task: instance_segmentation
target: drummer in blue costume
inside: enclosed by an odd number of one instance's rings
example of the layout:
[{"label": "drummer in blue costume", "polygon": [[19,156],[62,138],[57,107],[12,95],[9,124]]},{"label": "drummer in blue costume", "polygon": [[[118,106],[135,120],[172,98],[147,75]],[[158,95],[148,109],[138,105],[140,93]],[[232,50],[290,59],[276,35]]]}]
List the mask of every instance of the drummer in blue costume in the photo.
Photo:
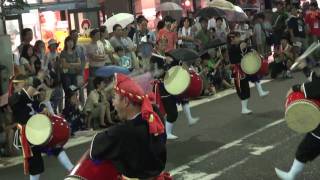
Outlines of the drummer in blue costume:
[{"label": "drummer in blue costume", "polygon": [[260,96],[263,97],[268,95],[270,91],[264,91],[262,88],[259,77],[256,75],[248,75],[244,73],[242,68],[240,64],[244,56],[248,53],[253,52],[249,47],[248,47],[246,42],[241,42],[240,38],[240,34],[236,32],[230,32],[227,38],[228,42],[228,47],[229,57],[230,61],[233,66],[233,75],[235,82],[236,90],[238,95],[241,100],[242,109],[241,113],[244,114],[251,114],[252,112],[248,107],[248,101],[250,97],[250,92],[249,81],[251,81],[255,83],[257,89]]},{"label": "drummer in blue costume", "polygon": [[179,65],[178,61],[167,56],[165,56],[165,49],[167,45],[168,41],[165,37],[161,37],[158,41],[155,49],[150,61],[151,70],[155,72],[154,75],[158,83],[155,83],[155,89],[157,96],[158,94],[157,103],[161,112],[166,115],[166,124],[165,122],[166,129],[167,139],[177,139],[178,137],[172,134],[173,126],[178,117],[177,102],[181,102],[182,106],[187,118],[190,126],[198,122],[199,118],[193,118],[190,111],[189,102],[187,99],[182,100],[176,96],[168,93],[164,86],[163,79],[164,81],[165,72],[169,70],[171,67]]}]

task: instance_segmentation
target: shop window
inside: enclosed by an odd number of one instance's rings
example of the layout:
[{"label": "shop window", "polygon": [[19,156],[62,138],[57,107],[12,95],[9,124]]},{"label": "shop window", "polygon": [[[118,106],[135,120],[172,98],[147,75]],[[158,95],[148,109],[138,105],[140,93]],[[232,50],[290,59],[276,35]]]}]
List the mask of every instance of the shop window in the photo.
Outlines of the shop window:
[{"label": "shop window", "polygon": [[57,0],[42,0],[42,3],[50,3],[57,2]]}]

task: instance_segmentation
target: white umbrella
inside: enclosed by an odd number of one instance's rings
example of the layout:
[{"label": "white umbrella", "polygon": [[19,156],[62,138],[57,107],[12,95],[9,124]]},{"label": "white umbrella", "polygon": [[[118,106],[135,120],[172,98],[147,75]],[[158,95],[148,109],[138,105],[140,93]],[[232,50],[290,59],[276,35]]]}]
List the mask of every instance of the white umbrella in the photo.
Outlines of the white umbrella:
[{"label": "white umbrella", "polygon": [[182,7],[177,4],[173,2],[167,2],[160,4],[160,5],[157,9],[157,11],[181,11],[183,10]]},{"label": "white umbrella", "polygon": [[234,6],[231,2],[224,0],[208,0],[207,5],[210,7],[214,7],[225,10],[234,10]]},{"label": "white umbrella", "polygon": [[113,17],[108,18],[104,24],[106,26],[109,33],[112,32],[113,32],[113,26],[116,24],[120,24],[123,28],[125,27],[134,21],[134,15],[127,13],[120,13],[118,14],[111,16]]}]

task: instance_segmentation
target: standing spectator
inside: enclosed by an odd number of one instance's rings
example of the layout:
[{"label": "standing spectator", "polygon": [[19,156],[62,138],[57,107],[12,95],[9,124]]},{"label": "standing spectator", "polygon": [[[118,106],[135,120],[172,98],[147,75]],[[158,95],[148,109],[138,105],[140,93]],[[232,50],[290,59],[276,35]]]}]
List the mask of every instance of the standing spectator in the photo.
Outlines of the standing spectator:
[{"label": "standing spectator", "polygon": [[300,17],[298,13],[298,9],[296,6],[292,6],[291,11],[291,16],[288,21],[288,30],[290,34],[290,38],[292,43],[296,43],[298,42],[302,43],[302,48],[305,49],[306,49],[307,45],[306,44],[306,29],[304,19]]},{"label": "standing spectator", "polygon": [[195,49],[196,47],[194,43],[194,33],[191,26],[192,26],[192,20],[187,17],[186,17],[182,19],[183,26],[179,29],[178,37],[180,40],[179,39],[178,44],[182,47],[186,48]]},{"label": "standing spectator", "polygon": [[[157,35],[157,41],[162,38],[165,37],[168,41],[166,49],[166,52],[168,52],[174,49],[176,49],[176,44],[178,40],[178,37],[177,32],[171,31],[174,30],[176,25],[173,23],[177,22],[170,16],[166,16],[164,19],[165,26],[161,29],[159,31]],[[175,25],[172,25],[173,24]]]},{"label": "standing spectator", "polygon": [[30,44],[33,39],[33,33],[32,29],[28,28],[24,28],[21,32],[21,43],[18,47],[19,54],[23,53],[22,52],[22,50],[24,45],[30,45]]},{"label": "standing spectator", "polygon": [[199,49],[204,49],[207,44],[209,43],[210,39],[210,33],[207,28],[208,26],[208,19],[203,17],[201,17],[199,21],[201,25],[201,30],[196,34],[195,38],[198,45],[200,46]]},{"label": "standing spectator", "polygon": [[159,22],[162,20],[161,12],[159,10],[156,14],[156,17],[154,21],[154,28],[156,31]]},{"label": "standing spectator", "polygon": [[288,17],[287,12],[285,12],[284,4],[285,3],[281,1],[277,1],[276,5],[277,11],[274,13],[273,14],[272,23],[274,39],[274,44],[276,45],[280,45],[281,37],[284,36],[285,31],[287,27],[286,25],[286,21]]},{"label": "standing spectator", "polygon": [[109,34],[107,30],[106,26],[100,26],[100,40],[102,43],[103,44],[106,55],[107,60],[107,64],[115,64],[115,61],[114,63],[113,57],[114,49],[109,40]]},{"label": "standing spectator", "polygon": [[253,35],[255,44],[257,46],[257,50],[261,55],[265,56],[266,52],[266,37],[267,33],[264,27],[264,24],[263,24],[265,17],[262,13],[258,13],[260,14],[257,14],[254,20],[255,20],[254,31]]},{"label": "standing spectator", "polygon": [[215,26],[216,33],[216,37],[222,41],[222,42],[226,42],[227,38],[227,35],[229,31],[228,28],[223,26],[223,18],[221,17],[217,17],[216,20],[216,28]]},{"label": "standing spectator", "polygon": [[55,113],[58,114],[63,111],[63,90],[61,86],[61,64],[59,56],[57,49],[59,45],[56,40],[52,39],[48,41],[48,45],[49,51],[46,55],[45,61],[44,70],[47,70],[49,74],[49,81],[48,86],[53,89],[52,95],[51,98],[52,105]]},{"label": "standing spectator", "polygon": [[42,67],[40,68],[42,69],[44,68],[46,51],[45,44],[42,40],[38,40],[35,42],[34,49],[35,55],[40,59]]},{"label": "standing spectator", "polygon": [[[309,45],[319,40],[320,38],[320,23],[319,19],[320,17],[320,13],[317,2],[314,1],[310,3],[310,9],[307,13],[305,17],[305,21],[307,26],[309,37]],[[316,56],[317,51],[311,55],[312,60],[316,60],[315,54]]]},{"label": "standing spectator", "polygon": [[34,54],[34,50],[32,46],[29,44],[27,44],[23,46],[21,54],[19,61],[19,73],[30,76],[31,75],[36,75],[37,73],[41,68],[41,62],[38,57]]},{"label": "standing spectator", "polygon": [[122,34],[122,38],[121,40],[125,47],[125,50],[124,48],[126,55],[126,56],[130,57],[132,60],[133,61],[132,68],[136,69],[139,68],[139,63],[135,53],[137,48],[130,37],[128,35],[129,31],[128,26],[127,27],[123,29]]},{"label": "standing spectator", "polygon": [[71,85],[73,85],[77,86],[77,77],[80,73],[81,65],[80,59],[75,49],[75,45],[74,40],[70,37],[72,36],[67,36],[64,42],[64,48],[60,55],[60,62],[61,60],[63,70],[62,71],[62,82],[64,91],[66,92],[67,88]]},{"label": "standing spectator", "polygon": [[137,18],[138,27],[138,31],[135,34],[133,38],[133,41],[138,49],[138,57],[142,59],[142,63],[144,68],[147,68],[149,65],[149,60],[151,56],[153,48],[154,48],[156,41],[156,37],[154,32],[150,31],[149,30],[147,26],[148,24],[148,20],[142,15]]},{"label": "standing spectator", "polygon": [[89,85],[88,90],[90,91],[94,89],[93,86],[93,79],[95,76],[95,72],[98,68],[103,66],[105,65],[107,61],[107,57],[105,53],[105,49],[102,43],[100,41],[99,43],[100,37],[100,31],[99,29],[95,29],[91,31],[90,35],[91,39],[91,43],[87,46],[86,51],[87,49],[87,59],[88,57],[90,75],[89,78]]},{"label": "standing spectator", "polygon": [[[74,40],[75,48],[76,51],[80,59],[81,65],[81,70],[79,76],[77,77],[78,87],[82,87],[84,84],[85,83],[83,78],[84,70],[86,63],[85,51],[83,46],[78,44],[78,34],[77,30],[71,30],[70,33],[71,38]],[[82,107],[83,106],[85,102],[84,93],[84,88],[80,88],[79,92],[79,96]]]}]

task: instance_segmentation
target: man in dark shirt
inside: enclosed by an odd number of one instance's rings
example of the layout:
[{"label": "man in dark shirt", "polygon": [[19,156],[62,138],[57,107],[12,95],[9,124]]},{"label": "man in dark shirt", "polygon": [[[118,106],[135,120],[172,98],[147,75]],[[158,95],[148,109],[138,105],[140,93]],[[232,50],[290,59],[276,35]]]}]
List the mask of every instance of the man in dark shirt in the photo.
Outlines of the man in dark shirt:
[{"label": "man in dark shirt", "polygon": [[[317,157],[319,156],[320,152],[320,124],[316,129],[308,133],[307,134],[299,145],[297,150],[296,153],[296,157],[293,163],[289,172],[285,172],[276,168],[275,169],[277,175],[280,179],[287,180],[287,179],[294,180],[297,176],[299,174],[302,172],[304,167],[307,162],[312,161]],[[299,84],[295,85],[289,90],[288,94],[294,91],[295,92],[302,92],[304,93],[306,98],[311,99],[320,99],[320,77],[316,75],[316,74],[312,72],[309,79],[313,81],[306,82],[301,85]],[[308,116],[308,114],[306,114],[306,119]]]},{"label": "man in dark shirt", "polygon": [[118,114],[119,119],[121,119],[122,123],[116,125],[103,132],[96,134],[91,144],[90,155],[91,159],[96,160],[110,160],[120,174],[130,178],[140,178],[144,179],[149,178],[154,178],[162,175],[166,162],[166,137],[163,124],[158,114],[153,111],[148,95],[145,95],[141,87],[128,76],[121,74],[115,74],[115,83],[114,87],[115,93],[113,100],[113,104]]},{"label": "man in dark shirt", "polygon": [[303,19],[304,18],[299,17],[298,12],[298,8],[294,6],[293,6],[291,10],[291,17],[288,21],[287,23],[289,32],[290,34],[291,42],[295,43],[298,42],[302,43],[302,48],[305,49],[306,47],[306,36],[305,23]]},{"label": "man in dark shirt", "polygon": [[268,95],[270,91],[265,91],[263,90],[260,82],[258,77],[255,75],[246,75],[242,70],[240,65],[242,59],[245,54],[251,52],[251,50],[247,45],[245,42],[241,42],[240,39],[240,34],[236,32],[230,32],[227,38],[228,40],[228,46],[229,58],[230,62],[233,66],[233,75],[235,83],[236,90],[238,95],[241,100],[242,109],[241,113],[244,114],[251,114],[252,112],[248,107],[248,100],[250,97],[250,92],[249,81],[250,81],[254,82],[258,91],[259,95],[259,96],[263,97]]}]

